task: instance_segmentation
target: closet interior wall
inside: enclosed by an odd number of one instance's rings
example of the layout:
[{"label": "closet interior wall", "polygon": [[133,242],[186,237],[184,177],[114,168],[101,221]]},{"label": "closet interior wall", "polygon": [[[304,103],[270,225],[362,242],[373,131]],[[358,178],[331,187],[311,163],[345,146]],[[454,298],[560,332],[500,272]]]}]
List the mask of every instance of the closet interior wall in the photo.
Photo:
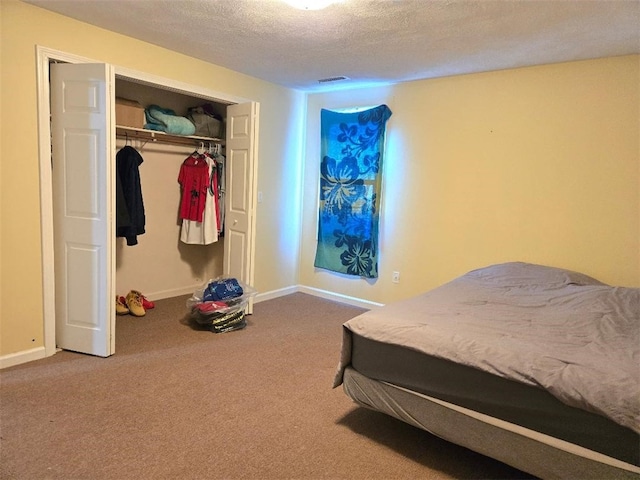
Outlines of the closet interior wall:
[{"label": "closet interior wall", "polygon": [[[131,290],[138,290],[151,299],[160,299],[191,293],[209,279],[223,275],[223,236],[216,242],[209,245],[188,245],[180,241],[181,222],[179,215],[181,192],[177,179],[182,162],[200,146],[196,140],[192,145],[177,145],[160,141],[149,141],[118,136],[116,140],[116,153],[127,143],[138,150],[144,160],[139,170],[146,218],[145,234],[138,236],[138,245],[128,246],[125,238],[116,238],[115,248],[116,258],[116,290],[119,295],[124,295]],[[174,110],[176,114],[186,116],[188,108],[212,102],[207,100],[122,79],[116,79],[116,96],[137,101],[144,107],[153,104]],[[218,113],[226,120],[226,104],[215,104],[219,109]]]}]

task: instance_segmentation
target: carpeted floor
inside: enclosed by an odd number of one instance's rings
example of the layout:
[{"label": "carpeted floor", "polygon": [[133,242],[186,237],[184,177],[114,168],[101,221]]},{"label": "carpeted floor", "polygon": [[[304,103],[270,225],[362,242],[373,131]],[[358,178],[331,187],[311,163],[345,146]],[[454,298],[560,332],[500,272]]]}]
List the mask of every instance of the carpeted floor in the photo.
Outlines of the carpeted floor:
[{"label": "carpeted floor", "polygon": [[51,357],[0,371],[0,479],[323,479],[495,479],[532,478],[503,464],[444,441],[387,416],[355,406],[342,390],[330,388],[339,357],[342,323],[363,311],[357,308],[299,293],[256,304],[246,329],[217,335],[190,325],[183,297],[158,301],[145,317],[118,317],[115,355],[106,359],[63,351]]}]

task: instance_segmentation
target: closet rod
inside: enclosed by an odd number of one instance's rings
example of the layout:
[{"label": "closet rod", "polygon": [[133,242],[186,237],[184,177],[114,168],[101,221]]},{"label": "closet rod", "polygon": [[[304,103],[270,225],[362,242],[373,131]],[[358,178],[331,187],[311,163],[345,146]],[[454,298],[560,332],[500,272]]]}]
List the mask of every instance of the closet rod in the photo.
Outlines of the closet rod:
[{"label": "closet rod", "polygon": [[116,125],[116,136],[121,138],[138,139],[146,141],[166,143],[181,145],[196,145],[202,142],[209,143],[224,144],[223,140],[216,138],[196,136],[184,136],[168,134],[164,132],[125,126]]}]

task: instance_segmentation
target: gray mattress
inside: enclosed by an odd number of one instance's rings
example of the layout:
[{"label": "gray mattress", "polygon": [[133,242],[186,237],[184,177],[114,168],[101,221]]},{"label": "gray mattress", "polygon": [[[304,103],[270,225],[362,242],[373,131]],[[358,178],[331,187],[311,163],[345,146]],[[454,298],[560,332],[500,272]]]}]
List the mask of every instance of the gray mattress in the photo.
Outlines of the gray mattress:
[{"label": "gray mattress", "polygon": [[372,379],[386,382],[492,416],[575,444],[636,466],[640,466],[640,436],[631,430],[621,426],[602,416],[566,405],[543,389],[499,377],[477,369],[438,358],[409,349],[372,340],[353,334],[352,339],[351,367],[356,371]]},{"label": "gray mattress", "polygon": [[566,443],[623,465],[638,473],[640,439],[640,289],[612,287],[580,273],[550,267],[514,262],[475,270],[424,294],[369,311],[345,323],[342,350],[334,387],[341,384],[347,367],[376,382],[381,382],[450,403]]}]

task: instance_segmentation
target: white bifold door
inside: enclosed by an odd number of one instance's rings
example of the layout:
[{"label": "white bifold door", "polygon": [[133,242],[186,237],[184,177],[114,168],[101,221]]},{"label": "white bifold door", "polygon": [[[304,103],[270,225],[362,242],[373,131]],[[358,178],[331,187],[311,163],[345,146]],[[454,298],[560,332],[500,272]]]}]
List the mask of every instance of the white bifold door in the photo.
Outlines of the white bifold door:
[{"label": "white bifold door", "polygon": [[[50,69],[51,123],[52,137],[52,179],[54,228],[56,345],[60,348],[105,357],[115,353],[115,222],[113,213],[115,206],[115,139],[112,115],[115,100],[113,67],[105,64],[51,64]],[[255,242],[255,228],[258,103],[229,105],[227,112],[227,129],[224,256],[223,263],[224,274],[252,285]]]},{"label": "white bifold door", "polygon": [[[258,107],[257,103],[234,104],[227,107],[226,159],[225,166],[226,177],[224,259],[223,263],[224,275],[238,278],[250,286],[253,280],[255,224],[256,182],[257,168],[255,144]],[[249,302],[248,313],[252,313],[253,304]]]},{"label": "white bifold door", "polygon": [[51,64],[50,71],[54,232],[56,328],[56,343],[59,348],[106,357],[114,352],[115,331],[113,291],[112,224],[112,183],[113,173],[111,116],[113,97],[110,91],[113,76],[109,66],[102,64]]}]

